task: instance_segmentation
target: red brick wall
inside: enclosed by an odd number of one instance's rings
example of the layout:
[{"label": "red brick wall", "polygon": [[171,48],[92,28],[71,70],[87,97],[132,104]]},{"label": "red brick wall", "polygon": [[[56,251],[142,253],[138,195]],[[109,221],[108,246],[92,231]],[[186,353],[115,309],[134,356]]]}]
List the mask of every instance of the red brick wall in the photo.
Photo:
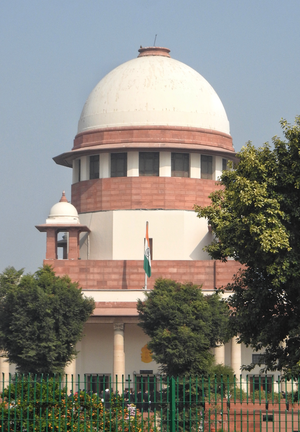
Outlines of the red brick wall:
[{"label": "red brick wall", "polygon": [[192,210],[195,204],[206,206],[210,204],[209,194],[216,190],[217,186],[217,182],[213,180],[169,177],[121,177],[117,178],[112,178],[89,180],[76,183],[72,185],[72,203],[76,208],[79,213],[84,212],[107,210],[130,209],[171,209]]},{"label": "red brick wall", "polygon": [[101,150],[101,145],[107,149],[121,148],[119,144],[127,144],[126,148],[138,147],[157,148],[163,146],[165,148],[178,147],[178,145],[183,149],[187,146],[192,145],[201,149],[201,147],[211,147],[214,149],[232,151],[233,155],[234,153],[231,136],[224,133],[212,130],[183,127],[155,126],[140,126],[136,127],[129,127],[100,129],[81,133],[75,137],[73,150],[87,148],[94,146]]},{"label": "red brick wall", "polygon": [[[142,289],[144,285],[144,278],[143,261],[131,260],[126,261],[120,260],[44,260],[44,264],[49,264],[53,266],[56,273],[61,276],[67,274],[70,276],[73,281],[78,281],[80,286],[84,289]],[[231,279],[233,274],[240,268],[240,264],[233,261],[226,263],[216,262],[212,260],[194,261],[165,261],[153,261],[152,266],[152,276],[148,280],[148,288],[151,289],[156,279],[160,277],[171,279],[181,282],[193,282],[194,284],[203,285],[203,289],[213,289],[215,286],[219,287],[228,283]]]},{"label": "red brick wall", "polygon": [[231,260],[225,263],[220,261],[215,261],[216,269],[216,278],[215,283],[216,287],[220,287],[225,285],[229,283],[232,279],[233,275],[237,273],[240,268],[244,266],[239,263],[235,261]]},{"label": "red brick wall", "polygon": [[[300,412],[299,408],[299,404],[294,404],[289,406],[289,410],[286,410],[286,405],[284,399],[279,403],[272,404],[270,400],[267,408],[264,400],[260,404],[257,399],[253,404],[252,394],[249,394],[248,402],[245,401],[241,403],[237,399],[235,404],[232,397],[230,400],[230,408],[227,407],[227,400],[223,399],[223,404],[219,400],[217,411],[217,430],[251,432],[278,432],[283,431],[288,432],[299,431],[299,416]],[[215,414],[216,407],[207,403],[206,405],[204,423],[204,431],[209,432],[209,412],[210,414],[210,431],[215,430]],[[268,423],[263,419],[268,413]],[[220,409],[223,413],[223,420],[221,416]]]}]

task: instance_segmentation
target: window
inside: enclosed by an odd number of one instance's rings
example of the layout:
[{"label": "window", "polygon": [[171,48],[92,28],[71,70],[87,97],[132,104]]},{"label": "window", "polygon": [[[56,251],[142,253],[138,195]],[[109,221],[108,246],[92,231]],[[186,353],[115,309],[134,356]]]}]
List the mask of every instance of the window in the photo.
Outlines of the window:
[{"label": "window", "polygon": [[111,156],[111,177],[127,177],[127,153],[112,153]]},{"label": "window", "polygon": [[[146,372],[152,372],[150,373],[143,374],[143,373],[135,375],[135,383],[137,392],[146,393],[146,392],[150,394],[156,390],[157,382],[157,380],[153,373],[152,369],[151,371],[144,371]],[[144,397],[145,401],[148,399]],[[140,372],[145,372],[141,370]]]},{"label": "window", "polygon": [[252,354],[252,363],[255,364],[264,364],[264,354]]},{"label": "window", "polygon": [[213,179],[213,156],[201,155],[201,178],[204,179]]},{"label": "window", "polygon": [[112,387],[111,380],[111,375],[109,374],[85,374],[86,382],[86,389],[88,393],[95,393],[100,395],[102,392],[104,393],[106,389],[110,389],[111,385]]},{"label": "window", "polygon": [[95,179],[99,178],[99,155],[93,155],[95,156],[90,156],[90,179]]},{"label": "window", "polygon": [[57,240],[57,251],[56,253],[57,259],[68,259],[68,232],[63,232],[59,231],[56,235],[57,235],[56,242]]},{"label": "window", "polygon": [[187,153],[172,153],[171,158],[171,168],[172,172],[171,173],[172,177],[189,177],[189,154]]},{"label": "window", "polygon": [[[142,412],[146,412],[155,410],[156,404],[159,400],[157,394],[155,394],[158,388],[159,383],[159,379],[154,375],[152,370],[146,371],[141,370],[139,374],[134,375],[134,382],[133,380],[134,388],[134,393],[130,396],[132,397],[131,401],[136,405],[136,408]],[[141,372],[152,372],[150,373],[144,374]]]},{"label": "window", "polygon": [[267,422],[273,422],[273,415],[272,415],[268,413],[269,414],[264,414],[263,417],[263,422],[269,421]]},{"label": "window", "polygon": [[250,376],[250,382],[249,380],[250,388],[250,393],[252,393],[256,391],[266,391],[267,393],[271,393],[273,385],[273,378],[270,376]]},{"label": "window", "polygon": [[80,182],[81,180],[81,159],[78,159],[77,164],[77,171],[78,169],[77,173],[78,175],[77,177],[77,181]]},{"label": "window", "polygon": [[142,176],[159,176],[159,152],[140,152],[139,155],[139,175]]},{"label": "window", "polygon": [[226,171],[228,168],[228,160],[223,158],[222,161],[222,171]]}]

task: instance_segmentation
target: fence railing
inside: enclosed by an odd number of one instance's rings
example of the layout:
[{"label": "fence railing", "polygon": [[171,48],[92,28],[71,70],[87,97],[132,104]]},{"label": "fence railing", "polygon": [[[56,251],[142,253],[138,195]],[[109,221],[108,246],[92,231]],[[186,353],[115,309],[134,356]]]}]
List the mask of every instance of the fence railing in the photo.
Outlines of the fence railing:
[{"label": "fence railing", "polygon": [[3,375],[0,382],[1,396],[0,410],[1,414],[0,431],[29,432],[33,431],[48,432],[56,431],[75,432],[97,431],[116,432],[154,432],[162,431],[179,432],[183,431],[200,432],[226,431],[231,432],[293,432],[300,431],[300,390],[297,379],[289,381],[267,376],[247,376],[245,380],[241,378],[217,377],[178,378],[159,376],[136,376],[112,380],[109,376],[102,375],[76,376],[41,376]]}]

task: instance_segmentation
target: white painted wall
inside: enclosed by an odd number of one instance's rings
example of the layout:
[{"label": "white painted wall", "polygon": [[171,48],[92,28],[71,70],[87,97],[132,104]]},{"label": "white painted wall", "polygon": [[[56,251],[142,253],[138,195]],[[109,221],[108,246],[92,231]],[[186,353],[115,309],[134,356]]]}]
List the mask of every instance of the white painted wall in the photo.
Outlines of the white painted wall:
[{"label": "white painted wall", "polygon": [[112,250],[113,216],[113,212],[96,212],[94,213],[86,213],[80,215],[80,222],[90,228],[91,232],[90,234],[83,233],[80,237],[80,259],[112,259]]},{"label": "white painted wall", "polygon": [[[83,378],[84,374],[94,373],[95,374],[100,374],[104,373],[113,374],[113,324],[87,323],[84,329],[84,336],[81,342],[80,351],[76,360],[76,374],[80,374]],[[125,375],[127,380],[129,374],[133,379],[133,371],[139,372],[140,370],[150,369],[157,373],[158,371],[158,366],[153,360],[149,363],[143,363],[141,355],[141,350],[147,343],[149,339],[137,324],[125,324]]]},{"label": "white painted wall", "polygon": [[139,299],[143,301],[145,300],[147,291],[143,289],[102,289],[95,289],[91,290],[87,289],[88,290],[82,290],[83,295],[87,297],[91,297],[92,296],[96,303],[97,302],[135,302]]},{"label": "white painted wall", "polygon": [[133,379],[133,372],[140,373],[140,370],[153,370],[154,374],[158,373],[158,365],[153,359],[150,363],[146,363],[142,361],[141,350],[147,343],[149,339],[138,325],[134,324],[125,324],[125,370],[126,380],[128,377],[128,373]]},{"label": "white painted wall", "polygon": [[113,373],[113,324],[96,324],[86,323],[84,330],[84,336],[81,342],[81,348],[77,358],[76,373],[83,376],[86,373],[93,373],[97,374],[106,373]]},{"label": "white painted wall", "polygon": [[153,260],[170,260],[209,259],[208,255],[201,250],[208,242],[208,233],[207,222],[196,217],[196,213],[191,211],[171,210],[151,210],[149,211],[137,210],[135,211],[118,211],[114,212],[113,221],[113,259],[139,259],[143,258],[144,240],[147,220],[149,223],[149,237],[153,239]]},{"label": "white painted wall", "polygon": [[149,223],[149,237],[153,239],[153,260],[183,260],[210,259],[207,253],[202,250],[204,246],[210,243],[212,238],[208,230],[206,219],[198,219],[194,211],[170,210],[121,210],[115,211],[88,213],[80,215],[80,222],[91,229],[91,234],[81,234],[80,249],[80,259],[102,259],[131,260],[142,259],[144,248],[144,240],[147,220]]},{"label": "white painted wall", "polygon": [[[80,374],[83,381],[84,374],[94,373],[92,374],[113,374],[113,324],[87,323],[84,330],[84,336],[81,342],[75,347],[80,351],[76,360],[76,374]],[[149,339],[137,324],[127,324],[125,326],[125,379],[127,379],[129,374],[132,380],[134,376],[133,372],[140,373],[140,370],[153,370],[154,375],[159,373],[159,365],[154,361],[147,363],[142,360],[142,349],[147,343]],[[251,364],[253,350],[242,345],[241,354],[241,365],[246,364]],[[245,390],[246,376],[257,375],[260,373],[260,367],[256,366],[250,373],[246,371],[241,371],[243,386]],[[231,340],[225,346],[225,364],[231,366]],[[279,372],[271,373],[267,375],[274,375],[274,380],[277,380]],[[240,376],[237,376],[237,383],[239,382]]]}]

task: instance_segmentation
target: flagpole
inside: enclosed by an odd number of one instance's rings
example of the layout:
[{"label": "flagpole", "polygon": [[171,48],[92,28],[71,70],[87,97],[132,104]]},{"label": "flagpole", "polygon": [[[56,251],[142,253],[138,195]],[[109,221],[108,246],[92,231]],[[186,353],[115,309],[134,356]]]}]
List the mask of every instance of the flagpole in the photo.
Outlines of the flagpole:
[{"label": "flagpole", "polygon": [[147,290],[147,278],[151,276],[151,258],[150,243],[148,229],[148,220],[146,223],[146,235],[144,247],[144,264],[145,278],[145,282],[144,289]]},{"label": "flagpole", "polygon": [[[145,282],[144,289],[147,290],[147,274],[145,271]],[[146,234],[148,231],[148,221],[146,221]],[[145,240],[145,246],[146,248],[147,237]]]}]

